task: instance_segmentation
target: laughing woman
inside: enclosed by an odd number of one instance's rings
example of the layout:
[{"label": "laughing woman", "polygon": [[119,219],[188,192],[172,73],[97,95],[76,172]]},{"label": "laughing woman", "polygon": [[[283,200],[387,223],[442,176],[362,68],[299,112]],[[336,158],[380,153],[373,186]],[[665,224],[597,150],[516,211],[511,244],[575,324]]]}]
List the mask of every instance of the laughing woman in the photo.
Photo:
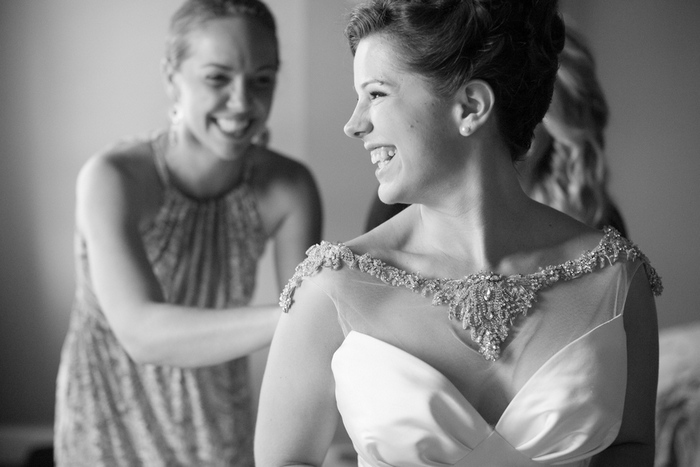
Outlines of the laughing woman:
[{"label": "laughing woman", "polygon": [[611,228],[601,232],[532,199],[522,190],[513,161],[527,152],[535,128],[549,107],[565,30],[553,0],[372,0],[355,8],[346,31],[354,58],[354,82],[359,101],[344,131],[362,142],[377,166],[378,196],[386,204],[405,203],[411,206],[368,233],[344,244],[323,242],[310,250],[281,295],[284,311],[274,337],[263,382],[255,441],[257,466],[321,465],[340,415],[363,467],[455,465],[460,467],[565,465],[652,466],[654,450],[654,412],[658,351],[654,293],[661,293],[661,281],[640,249]]},{"label": "laughing woman", "polygon": [[163,70],[173,107],[171,128],[147,138],[125,141],[87,161],[77,180],[76,236],[77,290],[58,375],[55,438],[56,461],[59,466],[253,466],[253,425],[246,355],[269,344],[280,313],[277,305],[249,307],[255,284],[257,263],[268,240],[274,241],[278,282],[290,276],[308,247],[319,240],[321,220],[319,195],[310,172],[300,163],[253,143],[264,129],[271,108],[279,62],[275,23],[270,10],[258,0],[188,0],[173,16]]}]

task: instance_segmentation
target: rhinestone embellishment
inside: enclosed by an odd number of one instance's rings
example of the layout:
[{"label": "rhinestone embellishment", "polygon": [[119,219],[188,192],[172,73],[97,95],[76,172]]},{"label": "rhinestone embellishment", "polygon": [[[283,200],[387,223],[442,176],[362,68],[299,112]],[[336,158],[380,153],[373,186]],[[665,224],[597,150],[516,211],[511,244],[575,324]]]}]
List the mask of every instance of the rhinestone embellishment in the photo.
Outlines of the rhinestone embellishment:
[{"label": "rhinestone embellishment", "polygon": [[495,361],[500,357],[500,346],[507,338],[513,321],[520,316],[525,316],[535,301],[537,292],[560,281],[571,280],[617,262],[641,260],[646,270],[653,293],[659,296],[663,290],[661,279],[646,257],[636,245],[620,235],[618,231],[606,226],[605,235],[597,247],[584,253],[577,259],[555,266],[549,266],[533,274],[504,276],[493,272],[482,272],[466,276],[461,279],[429,279],[391,266],[366,254],[357,256],[347,246],[323,241],[307,250],[307,258],[297,266],[295,273],[284,288],[279,303],[285,313],[292,307],[294,290],[301,284],[304,277],[311,276],[322,268],[338,269],[344,266],[358,269],[379,279],[388,285],[407,288],[424,296],[432,295],[432,306],[448,305],[448,318],[461,321],[463,329],[470,331],[471,339],[479,345],[479,352],[486,360]]}]

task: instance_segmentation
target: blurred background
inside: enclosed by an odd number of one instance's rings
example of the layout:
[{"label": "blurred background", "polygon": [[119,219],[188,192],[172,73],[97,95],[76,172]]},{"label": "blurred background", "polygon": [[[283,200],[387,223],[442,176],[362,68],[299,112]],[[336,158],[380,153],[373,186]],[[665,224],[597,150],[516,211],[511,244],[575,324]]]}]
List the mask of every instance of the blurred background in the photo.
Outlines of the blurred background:
[{"label": "blurred background", "polygon": [[[0,465],[18,465],[32,447],[51,443],[55,382],[61,346],[66,332],[74,285],[72,252],[74,185],[77,172],[89,156],[123,136],[145,133],[165,125],[169,108],[159,68],[169,18],[181,0],[0,0]],[[641,247],[663,278],[666,292],[657,300],[660,328],[683,326],[700,320],[694,283],[700,260],[700,182],[700,3],[696,0],[577,1],[560,0],[566,20],[586,35],[598,62],[598,74],[612,112],[607,137],[611,192],[623,213],[631,239]],[[346,15],[354,0],[267,0],[278,21],[282,66],[271,122],[271,147],[307,163],[315,174],[323,196],[325,216],[324,239],[342,241],[360,234],[376,183],[369,157],[360,143],[344,136],[342,129],[356,102],[352,84],[352,59],[342,34]],[[257,302],[275,302],[277,294],[268,254],[258,274]],[[254,354],[253,385],[259,385],[266,352]]]}]

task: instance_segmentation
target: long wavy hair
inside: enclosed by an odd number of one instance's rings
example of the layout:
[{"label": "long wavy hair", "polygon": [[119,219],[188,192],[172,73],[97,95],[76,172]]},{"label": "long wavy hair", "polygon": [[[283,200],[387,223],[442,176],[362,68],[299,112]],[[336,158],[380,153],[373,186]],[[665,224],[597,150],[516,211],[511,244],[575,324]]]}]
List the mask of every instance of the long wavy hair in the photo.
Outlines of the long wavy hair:
[{"label": "long wavy hair", "polygon": [[609,110],[604,94],[597,78],[594,58],[582,36],[567,26],[565,44],[560,56],[560,63],[551,104],[538,131],[533,146],[525,158],[524,170],[520,172],[523,187],[530,197],[568,214],[589,225],[600,228],[605,225],[611,225],[624,233],[624,224],[607,190],[608,172],[605,151],[605,139],[604,132],[608,122]]}]

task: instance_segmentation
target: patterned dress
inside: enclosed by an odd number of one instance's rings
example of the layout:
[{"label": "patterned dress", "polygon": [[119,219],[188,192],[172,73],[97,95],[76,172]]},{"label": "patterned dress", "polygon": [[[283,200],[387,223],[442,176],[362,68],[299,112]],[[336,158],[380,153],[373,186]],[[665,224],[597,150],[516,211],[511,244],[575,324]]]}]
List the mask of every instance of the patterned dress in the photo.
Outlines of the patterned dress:
[{"label": "patterned dress", "polygon": [[[246,358],[201,368],[182,368],[135,363],[118,342],[97,300],[91,278],[85,240],[77,234],[75,240],[77,275],[77,289],[58,374],[55,429],[55,453],[58,466],[253,466],[253,424]],[[164,202],[154,219],[141,228],[141,234],[150,262],[168,303],[207,308],[247,306],[254,291],[257,264],[267,240],[249,181],[249,169],[242,183],[220,197],[206,200],[195,200],[178,191],[170,182],[163,158],[161,144],[168,135],[160,134],[145,142],[152,149],[164,191]]]}]

